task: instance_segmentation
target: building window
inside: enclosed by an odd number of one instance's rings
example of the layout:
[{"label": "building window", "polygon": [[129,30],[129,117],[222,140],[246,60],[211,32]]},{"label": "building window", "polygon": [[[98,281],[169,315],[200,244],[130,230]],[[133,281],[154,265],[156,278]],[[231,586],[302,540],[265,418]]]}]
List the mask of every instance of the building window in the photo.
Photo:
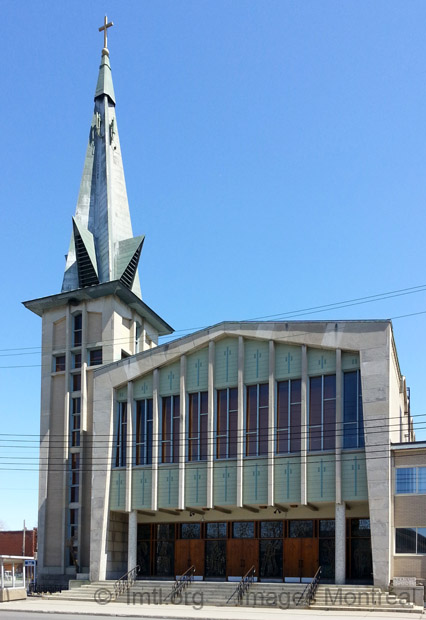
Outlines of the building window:
[{"label": "building window", "polygon": [[426,467],[410,467],[408,468],[397,468],[396,471],[395,494],[426,494]]},{"label": "building window", "polygon": [[81,353],[76,353],[72,355],[73,363],[73,369],[80,369],[81,367]]},{"label": "building window", "polygon": [[203,392],[193,393],[188,395],[188,461],[202,461],[207,460],[208,412],[208,392]]},{"label": "building window", "polygon": [[81,374],[79,373],[75,374],[74,373],[71,377],[72,387],[72,391],[74,392],[81,391]]},{"label": "building window", "polygon": [[360,370],[344,372],[343,399],[343,448],[355,448],[364,447],[364,438],[363,415],[362,400],[361,381]]},{"label": "building window", "polygon": [[152,450],[153,428],[153,399],[144,399],[136,401],[136,435],[135,440],[136,452],[135,465],[152,465]]},{"label": "building window", "polygon": [[246,387],[246,456],[253,456],[264,455],[268,453],[268,414],[269,392],[269,385],[266,383]]},{"label": "building window", "polygon": [[395,553],[408,554],[426,554],[426,527],[407,527],[405,528],[396,528],[395,549]]},{"label": "building window", "polygon": [[53,368],[54,372],[60,372],[65,371],[65,367],[66,361],[65,355],[61,355],[59,356],[55,356],[54,359],[54,363]]},{"label": "building window", "polygon": [[126,467],[127,434],[127,402],[119,402],[118,405],[117,426],[116,441],[116,446],[115,467]]},{"label": "building window", "polygon": [[71,453],[71,470],[70,493],[70,502],[79,502],[79,481],[80,459],[80,453]]},{"label": "building window", "polygon": [[314,534],[313,524],[313,520],[290,520],[289,523],[289,538],[312,538]]},{"label": "building window", "polygon": [[162,419],[161,442],[161,463],[178,463],[179,459],[180,427],[180,399],[179,395],[175,395],[162,398]]},{"label": "building window", "polygon": [[76,347],[80,347],[82,343],[82,316],[83,315],[79,314],[73,317],[73,346]]},{"label": "building window", "polygon": [[102,349],[100,348],[101,349],[96,349],[90,350],[89,355],[89,366],[101,365],[102,363]]},{"label": "building window", "polygon": [[140,342],[142,334],[142,325],[136,322],[135,327],[135,353],[136,353],[140,352],[141,348],[140,347]]},{"label": "building window", "polygon": [[237,454],[237,435],[238,413],[238,392],[237,388],[225,388],[227,389],[217,390],[216,432],[216,458],[236,458]]},{"label": "building window", "polygon": [[81,420],[80,416],[81,410],[81,398],[72,398],[71,401],[71,447],[80,447],[80,427]]},{"label": "building window", "polygon": [[335,445],[336,405],[336,375],[326,375],[328,376],[311,377],[309,385],[309,451],[334,449]]},{"label": "building window", "polygon": [[301,379],[278,382],[277,387],[277,440],[276,449],[278,453],[300,452],[301,448]]}]

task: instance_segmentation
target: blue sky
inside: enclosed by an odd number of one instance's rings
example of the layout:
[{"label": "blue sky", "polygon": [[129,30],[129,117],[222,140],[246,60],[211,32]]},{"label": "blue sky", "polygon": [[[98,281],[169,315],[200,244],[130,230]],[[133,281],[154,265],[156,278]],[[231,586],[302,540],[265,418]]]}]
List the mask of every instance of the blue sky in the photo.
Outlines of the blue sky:
[{"label": "blue sky", "polygon": [[[59,292],[82,170],[102,44],[99,28],[106,12],[115,25],[109,32],[109,47],[117,104],[117,114],[134,234],[147,234],[139,269],[144,300],[176,329],[185,331],[226,320],[262,317],[426,284],[423,255],[426,193],[426,5],[423,1],[196,0],[35,2],[2,0],[1,7],[2,108],[1,193],[3,288],[0,378],[3,395],[1,409],[2,433],[18,434],[17,442],[0,441],[0,518],[8,528],[37,525],[37,481],[36,462],[39,425],[41,320],[21,306],[22,301]],[[426,313],[393,321],[401,368],[412,392],[412,413],[419,416],[417,438],[426,438],[426,389],[425,385]],[[388,318],[426,311],[426,290],[305,316],[299,318],[336,319]]]}]

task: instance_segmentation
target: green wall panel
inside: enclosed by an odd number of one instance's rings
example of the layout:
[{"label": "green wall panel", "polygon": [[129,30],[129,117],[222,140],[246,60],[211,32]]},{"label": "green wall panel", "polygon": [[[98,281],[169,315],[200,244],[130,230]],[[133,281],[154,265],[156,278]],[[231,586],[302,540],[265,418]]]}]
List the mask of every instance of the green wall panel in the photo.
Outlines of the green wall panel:
[{"label": "green wall panel", "polygon": [[313,375],[329,374],[336,371],[336,354],[335,350],[317,349],[310,348],[307,355],[308,359],[308,374]]},{"label": "green wall panel", "polygon": [[267,459],[245,460],[243,466],[243,504],[267,504],[268,498],[268,463]]},{"label": "green wall panel", "polygon": [[132,476],[132,509],[151,508],[152,496],[152,472],[151,468],[143,468],[139,469],[133,469]]},{"label": "green wall panel", "polygon": [[110,510],[125,510],[126,481],[126,470],[111,470],[110,497]]},{"label": "green wall panel", "polygon": [[299,503],[301,498],[301,472],[300,457],[275,457],[274,472],[274,497],[276,502],[290,502]]},{"label": "green wall panel", "polygon": [[302,351],[301,347],[282,344],[276,344],[275,351],[275,361],[276,365],[275,374],[277,380],[291,378],[301,377],[302,369]]},{"label": "green wall panel", "polygon": [[359,369],[360,365],[359,355],[357,352],[353,353],[347,352],[342,352],[342,370],[354,370]]},{"label": "green wall panel", "polygon": [[368,494],[366,466],[365,452],[361,453],[351,454],[343,453],[342,458],[342,500],[368,500]]},{"label": "green wall panel", "polygon": [[117,401],[122,402],[127,400],[127,385],[123,387],[118,389],[117,388],[116,395]]},{"label": "green wall panel", "polygon": [[269,375],[269,341],[244,340],[244,379],[245,383],[255,383],[268,381]]},{"label": "green wall panel", "polygon": [[237,477],[237,465],[235,461],[222,460],[214,463],[214,486],[213,491],[214,505],[236,505]]},{"label": "green wall panel", "polygon": [[187,357],[186,379],[186,390],[189,392],[194,392],[208,389],[208,349],[203,349],[193,354],[192,354]]},{"label": "green wall panel", "polygon": [[215,377],[214,381],[215,387],[230,387],[237,386],[238,372],[238,339],[234,338],[225,338],[215,343]]},{"label": "green wall panel", "polygon": [[207,463],[198,463],[196,464],[187,464],[185,470],[185,506],[206,506],[207,502]]},{"label": "green wall panel", "polygon": [[167,507],[177,508],[178,504],[179,471],[177,466],[171,467],[167,467],[161,466],[158,471],[158,507],[169,508]]},{"label": "green wall panel", "polygon": [[160,369],[159,389],[160,395],[165,396],[175,394],[179,394],[180,388],[180,361],[173,364],[171,364]]},{"label": "green wall panel", "polygon": [[135,399],[152,398],[153,390],[153,377],[152,373],[145,376],[135,381],[133,387],[133,396]]},{"label": "green wall panel", "polygon": [[321,456],[320,453],[308,456],[307,484],[308,482],[308,502],[335,501],[335,458],[334,454]]}]

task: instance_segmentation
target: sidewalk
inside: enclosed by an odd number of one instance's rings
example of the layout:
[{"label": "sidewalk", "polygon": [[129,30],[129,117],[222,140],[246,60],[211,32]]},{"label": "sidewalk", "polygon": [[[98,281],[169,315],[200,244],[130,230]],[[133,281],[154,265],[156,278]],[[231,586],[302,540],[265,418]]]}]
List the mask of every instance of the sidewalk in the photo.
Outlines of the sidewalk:
[{"label": "sidewalk", "polygon": [[137,605],[113,602],[105,605],[84,601],[57,601],[33,597],[26,598],[26,600],[0,603],[0,620],[2,611],[32,612],[81,615],[115,616],[159,619],[188,620],[277,620],[284,616],[304,620],[308,618],[332,616],[335,620],[347,619],[348,613],[352,620],[359,618],[379,619],[390,618],[394,620],[405,619],[425,619],[421,612],[407,613],[359,611],[355,610],[350,612],[317,610],[312,609],[290,610],[275,608],[226,607],[204,607],[196,609],[189,605]]}]

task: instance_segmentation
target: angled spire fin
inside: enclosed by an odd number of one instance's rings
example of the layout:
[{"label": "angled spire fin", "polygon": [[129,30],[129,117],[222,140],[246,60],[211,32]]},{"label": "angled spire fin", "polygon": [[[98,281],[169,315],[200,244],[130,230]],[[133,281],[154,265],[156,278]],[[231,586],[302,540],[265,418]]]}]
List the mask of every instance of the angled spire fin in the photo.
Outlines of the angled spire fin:
[{"label": "angled spire fin", "polygon": [[120,241],[118,244],[118,250],[116,254],[116,262],[115,277],[118,279],[129,288],[132,288],[134,282],[145,236],[140,236]]},{"label": "angled spire fin", "polygon": [[96,256],[93,236],[89,230],[78,224],[73,217],[73,232],[78,274],[79,284],[80,287],[91,286],[99,283]]}]

